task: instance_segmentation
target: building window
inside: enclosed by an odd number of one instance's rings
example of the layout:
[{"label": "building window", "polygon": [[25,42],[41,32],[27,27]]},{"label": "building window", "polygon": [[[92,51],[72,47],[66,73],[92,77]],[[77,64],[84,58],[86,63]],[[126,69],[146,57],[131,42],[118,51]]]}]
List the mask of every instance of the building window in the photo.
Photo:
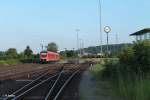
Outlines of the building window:
[{"label": "building window", "polygon": [[140,34],[139,36],[139,40],[143,39],[142,38]]},{"label": "building window", "polygon": [[136,34],[136,40],[138,40],[138,36]]},{"label": "building window", "polygon": [[141,40],[141,36],[140,35],[136,35],[136,40],[138,40],[136,41]]},{"label": "building window", "polygon": [[144,34],[144,40],[148,39],[147,36],[148,33]]}]

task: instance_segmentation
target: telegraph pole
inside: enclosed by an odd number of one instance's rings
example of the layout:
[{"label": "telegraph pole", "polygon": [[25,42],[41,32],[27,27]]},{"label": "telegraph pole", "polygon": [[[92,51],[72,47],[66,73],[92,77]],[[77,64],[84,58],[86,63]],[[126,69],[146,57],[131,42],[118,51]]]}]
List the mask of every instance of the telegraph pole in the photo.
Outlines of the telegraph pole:
[{"label": "telegraph pole", "polygon": [[102,13],[101,15],[102,11],[102,5],[101,0],[99,0],[99,12],[100,20],[99,18],[100,23],[99,21],[100,27],[100,31],[99,29],[100,35],[100,52],[102,55],[103,51],[103,46],[102,33]]},{"label": "telegraph pole", "polygon": [[118,34],[116,34],[116,56],[118,53]]},{"label": "telegraph pole", "polygon": [[42,50],[42,52],[44,47],[43,44],[40,44]]}]

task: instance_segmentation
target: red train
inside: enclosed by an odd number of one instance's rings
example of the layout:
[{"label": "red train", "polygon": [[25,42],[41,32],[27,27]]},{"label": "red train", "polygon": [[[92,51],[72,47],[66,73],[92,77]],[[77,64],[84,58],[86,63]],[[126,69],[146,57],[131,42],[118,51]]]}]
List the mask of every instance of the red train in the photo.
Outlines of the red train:
[{"label": "red train", "polygon": [[60,60],[60,57],[58,53],[56,53],[48,51],[44,51],[40,53],[40,61],[41,63],[52,62],[56,62]]}]

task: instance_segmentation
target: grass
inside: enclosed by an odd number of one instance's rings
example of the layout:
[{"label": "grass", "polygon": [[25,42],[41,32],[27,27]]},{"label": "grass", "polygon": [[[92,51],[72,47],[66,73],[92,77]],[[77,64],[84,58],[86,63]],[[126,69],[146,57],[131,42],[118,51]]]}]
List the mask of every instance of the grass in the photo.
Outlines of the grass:
[{"label": "grass", "polygon": [[93,66],[90,68],[90,73],[95,77],[96,77],[97,79],[102,78],[100,77],[102,73],[101,73],[104,68],[101,64],[97,64]]},{"label": "grass", "polygon": [[129,78],[125,79],[121,77],[117,80],[115,79],[113,79],[117,81],[115,82],[111,82],[112,84],[114,94],[119,96],[119,97],[123,99],[121,100],[150,100],[150,94],[149,96],[150,90],[150,80],[145,78],[146,79],[138,79],[132,80]]},{"label": "grass", "polygon": [[21,63],[19,60],[15,59],[9,59],[7,60],[0,60],[0,65],[2,65],[6,66],[19,64]]},{"label": "grass", "polygon": [[[111,76],[109,78],[107,77],[106,81],[111,85],[112,89],[112,94],[115,98],[116,96],[121,99],[118,100],[150,100],[150,74],[145,75],[147,76],[141,77],[131,72],[127,72],[123,73],[120,71],[119,71],[113,75],[112,74],[111,72]],[[103,79],[103,72],[106,70],[104,65],[97,64],[90,68],[90,71],[91,73],[96,79],[101,80]],[[114,68],[110,68],[107,70],[114,70]],[[114,65],[111,65],[114,67],[115,67],[115,63]],[[109,67],[111,67],[111,66],[110,64]]]}]

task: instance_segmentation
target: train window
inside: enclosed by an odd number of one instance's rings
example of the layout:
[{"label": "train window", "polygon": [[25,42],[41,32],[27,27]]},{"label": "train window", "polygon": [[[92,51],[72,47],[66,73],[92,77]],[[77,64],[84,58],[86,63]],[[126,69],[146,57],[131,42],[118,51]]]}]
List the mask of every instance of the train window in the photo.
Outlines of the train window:
[{"label": "train window", "polygon": [[42,55],[42,57],[46,57],[48,55]]},{"label": "train window", "polygon": [[43,57],[46,57],[47,55],[47,53],[41,53],[42,58]]}]

